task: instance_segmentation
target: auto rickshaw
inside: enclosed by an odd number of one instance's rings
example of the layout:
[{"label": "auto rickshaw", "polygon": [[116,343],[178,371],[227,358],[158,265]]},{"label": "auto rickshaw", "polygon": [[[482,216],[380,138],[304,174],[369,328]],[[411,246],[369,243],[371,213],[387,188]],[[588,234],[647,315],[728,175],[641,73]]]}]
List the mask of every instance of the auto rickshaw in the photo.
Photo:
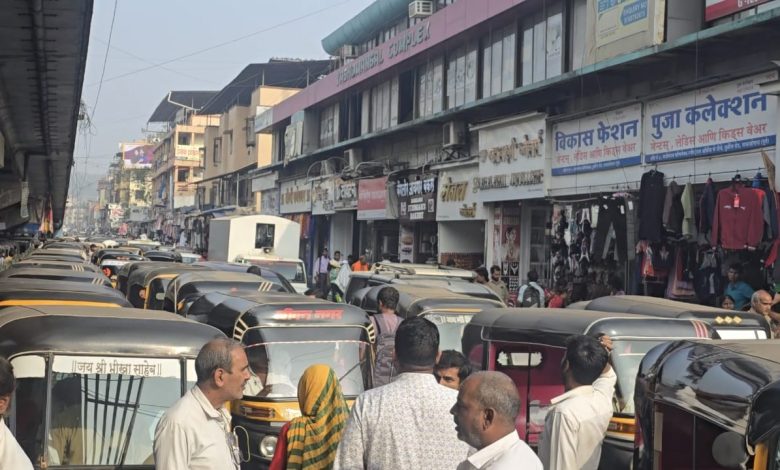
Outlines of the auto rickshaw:
[{"label": "auto rickshaw", "polygon": [[178,252],[172,251],[153,250],[149,250],[144,252],[144,257],[152,261],[171,262],[182,263],[182,256]]},{"label": "auto rickshaw", "polygon": [[130,307],[131,305],[119,292],[109,287],[80,282],[57,281],[36,279],[4,279],[0,284],[0,308],[12,306],[33,306],[60,305],[73,306]]},{"label": "auto rickshaw", "polygon": [[5,309],[0,317],[0,353],[11,361],[18,382],[8,415],[10,429],[36,468],[87,468],[97,470],[127,468],[154,470],[153,444],[154,431],[160,418],[196,381],[194,361],[201,347],[210,340],[223,335],[217,329],[165,312],[150,312],[134,309],[113,309],[90,307],[39,306],[34,308],[16,307]]},{"label": "auto rickshaw", "polygon": [[114,286],[116,286],[117,274],[120,268],[129,262],[140,261],[144,261],[147,259],[142,256],[129,253],[106,253],[101,257],[99,265],[101,272],[111,280]]},{"label": "auto rickshaw", "polygon": [[126,247],[113,247],[111,248],[104,248],[92,253],[91,258],[92,263],[99,266],[103,257],[112,254],[114,255],[125,256],[129,254],[138,255],[141,253],[135,253]]},{"label": "auto rickshaw", "polygon": [[[379,262],[374,264],[371,270],[366,272],[354,272],[350,277],[344,296],[347,303],[352,303],[353,296],[359,291],[368,287],[394,283],[394,284],[409,283],[419,285],[419,281],[428,281],[425,285],[437,285],[447,287],[454,284],[471,283],[475,276],[474,272],[450,267],[443,267],[420,264],[398,263]],[[469,295],[482,291],[478,289],[473,293],[459,292]],[[500,299],[493,293],[493,297],[481,295],[483,297]]]},{"label": "auto rickshaw", "polygon": [[733,340],[729,341],[675,341],[660,345],[648,352],[642,361],[637,375],[635,400],[638,420],[634,466],[637,470],[668,469],[734,469],[773,470],[780,467],[780,341]]},{"label": "auto rickshaw", "polygon": [[103,273],[99,273],[88,271],[81,271],[30,267],[23,265],[16,265],[4,271],[0,272],[0,280],[15,279],[36,279],[56,281],[63,281],[101,285],[109,287],[113,287],[110,280]]},{"label": "auto rickshaw", "polygon": [[481,298],[503,301],[495,291],[484,285],[475,283],[458,277],[446,277],[383,273],[378,274],[370,272],[357,272],[351,273],[345,296],[346,303],[350,303],[355,296],[360,296],[361,291],[368,288],[381,285],[407,285],[436,287],[443,288],[455,293]]},{"label": "auto rickshaw", "polygon": [[35,268],[54,269],[59,269],[89,272],[98,272],[99,268],[86,262],[64,261],[41,260],[35,259],[27,259],[14,263],[14,266],[22,266]]},{"label": "auto rickshaw", "polygon": [[29,253],[28,259],[35,259],[66,260],[78,261],[83,262],[88,260],[87,256],[84,251],[73,249],[39,249]]},{"label": "auto rickshaw", "polygon": [[284,287],[287,292],[292,293],[297,292],[287,278],[277,272],[267,268],[250,264],[219,261],[201,261],[192,264],[196,266],[200,266],[220,271],[238,272],[254,274]]},{"label": "auto rickshaw", "polygon": [[[169,282],[178,275],[184,272],[203,270],[203,267],[195,267],[181,263],[155,262],[155,264],[146,265],[142,265],[135,269],[128,279],[127,299],[132,303],[134,307],[139,308],[162,310],[163,304],[165,297],[165,290]],[[154,294],[150,294],[153,290]]]},{"label": "auto rickshaw", "polygon": [[603,297],[592,300],[587,305],[585,309],[608,312],[638,314],[668,318],[687,318],[701,320],[711,325],[718,333],[720,339],[766,339],[771,338],[770,325],[763,316],[755,313],[735,311],[659,298],[629,295]]},{"label": "auto rickshaw", "polygon": [[[178,314],[180,309],[185,308],[198,297],[209,292],[224,291],[239,295],[243,293],[250,294],[258,292],[288,292],[284,287],[256,275],[248,273],[221,271],[196,271],[182,273],[176,277],[168,284],[165,294],[163,309]],[[151,292],[151,296],[155,296],[157,292]]]},{"label": "auto rickshaw", "polygon": [[242,343],[249,359],[252,376],[245,389],[243,399],[231,406],[234,430],[238,437],[243,455],[250,457],[250,466],[267,465],[273,457],[278,434],[284,423],[300,415],[297,399],[297,387],[299,379],[307,367],[314,364],[324,364],[333,368],[340,380],[343,393],[349,404],[362,392],[371,387],[373,363],[374,332],[367,313],[356,307],[288,293],[259,293],[240,296],[222,292],[213,292],[202,295],[188,308],[187,316],[214,326]]},{"label": "auto rickshaw", "polygon": [[602,449],[600,470],[628,470],[632,461],[635,423],[633,400],[635,377],[641,359],[647,351],[670,338],[716,338],[717,334],[710,326],[700,320],[684,320],[567,309],[527,308],[510,308],[483,311],[472,318],[464,331],[463,350],[473,365],[484,370],[496,370],[507,374],[517,385],[520,395],[525,402],[516,423],[519,435],[533,448],[537,447],[543,430],[547,410],[553,398],[565,392],[560,366],[565,355],[565,341],[570,335],[581,334],[590,335],[607,334],[612,338],[613,348],[611,359],[617,379],[613,416]]},{"label": "auto rickshaw", "polygon": [[130,261],[122,266],[117,270],[116,289],[120,291],[125,296],[127,296],[128,284],[129,278],[135,270],[143,266],[154,266],[152,265],[166,266],[167,265],[159,262],[143,261]]},{"label": "auto rickshaw", "polygon": [[[441,287],[424,287],[400,284],[391,286],[399,291],[399,300],[396,312],[403,319],[418,316],[423,316],[437,325],[440,335],[440,350],[461,350],[461,340],[464,328],[475,314],[487,309],[492,309],[505,307],[504,303],[500,301],[457,294]],[[360,307],[370,314],[378,313],[377,298],[380,291],[387,286],[383,285],[366,290],[363,294],[359,293],[353,300],[360,300]]]}]

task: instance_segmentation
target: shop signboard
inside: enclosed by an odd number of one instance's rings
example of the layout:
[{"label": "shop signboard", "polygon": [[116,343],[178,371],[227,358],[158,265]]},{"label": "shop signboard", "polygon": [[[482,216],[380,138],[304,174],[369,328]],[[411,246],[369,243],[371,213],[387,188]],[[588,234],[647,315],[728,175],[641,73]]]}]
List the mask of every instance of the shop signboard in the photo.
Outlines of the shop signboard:
[{"label": "shop signboard", "polygon": [[607,170],[641,164],[642,138],[641,119],[642,104],[638,103],[630,106],[578,119],[561,122],[554,125],[552,129],[552,176],[561,176]]},{"label": "shop signboard", "polygon": [[190,161],[199,162],[201,155],[201,147],[192,145],[175,145],[175,158],[178,160]]},{"label": "shop signboard", "polygon": [[770,0],[706,0],[705,17],[705,21],[712,21],[756,6],[765,3]]},{"label": "shop signboard", "polygon": [[358,187],[358,193],[357,216],[358,220],[381,220],[387,218],[387,177],[382,177],[378,178],[366,179],[359,180]]},{"label": "shop signboard", "polygon": [[469,165],[470,166],[440,171],[438,195],[438,206],[436,210],[436,221],[486,220],[488,215],[484,205],[477,199],[473,184],[473,177],[477,170],[477,166]]},{"label": "shop signboard", "polygon": [[479,128],[479,164],[478,175],[472,178],[472,188],[478,202],[487,202],[538,198],[543,196],[544,160],[544,137],[545,121],[544,116],[538,115],[531,117],[521,118],[489,124]]},{"label": "shop signboard", "polygon": [[252,180],[252,192],[261,192],[269,190],[275,188],[278,176],[278,172],[272,172],[255,176]]},{"label": "shop signboard", "polygon": [[307,179],[301,178],[281,183],[280,190],[280,214],[305,213],[309,213],[312,207],[311,200],[311,185]]},{"label": "shop signboard", "polygon": [[340,178],[335,178],[333,181],[333,191],[334,209],[337,211],[347,211],[357,209],[357,181],[345,181]]},{"label": "shop signboard", "polygon": [[261,192],[261,209],[260,213],[264,215],[272,215],[277,216],[280,214],[279,205],[279,192],[278,188],[273,188]]},{"label": "shop signboard", "polygon": [[646,106],[644,120],[645,135],[644,152],[646,164],[710,157],[744,152],[774,146],[776,142],[777,122],[777,97],[760,93],[760,83],[778,79],[777,70],[650,102]]},{"label": "shop signboard", "polygon": [[312,184],[311,196],[312,200],[312,215],[329,215],[335,213],[334,206],[334,182],[333,177],[321,180],[313,181]]},{"label": "shop signboard", "polygon": [[395,186],[399,204],[399,219],[403,222],[432,221],[436,220],[436,177],[427,177],[411,182],[399,182]]}]

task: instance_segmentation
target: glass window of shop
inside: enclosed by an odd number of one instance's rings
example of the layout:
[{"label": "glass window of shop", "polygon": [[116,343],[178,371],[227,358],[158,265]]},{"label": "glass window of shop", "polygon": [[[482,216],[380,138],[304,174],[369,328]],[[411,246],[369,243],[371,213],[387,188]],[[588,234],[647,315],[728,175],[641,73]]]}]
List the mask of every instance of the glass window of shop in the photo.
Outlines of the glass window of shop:
[{"label": "glass window of shop", "polygon": [[453,51],[447,56],[446,91],[446,108],[449,109],[477,100],[477,85],[478,45],[476,42],[472,42]]},{"label": "glass window of shop", "polygon": [[515,88],[516,66],[516,25],[512,24],[505,27],[493,30],[490,34],[482,38],[482,62],[483,66],[482,85],[482,98],[489,97]]},{"label": "glass window of shop", "polygon": [[442,111],[443,99],[444,61],[442,57],[439,57],[417,68],[416,99],[416,117],[425,117]]},{"label": "glass window of shop", "polygon": [[522,22],[521,27],[522,33],[521,64],[522,85],[524,86],[562,74],[563,56],[563,37],[564,33],[563,10],[562,2],[550,2],[544,10],[534,15],[530,15]]},{"label": "glass window of shop", "polygon": [[319,138],[320,142],[320,147],[324,147],[334,145],[337,141],[338,118],[339,116],[338,103],[337,103],[323,109],[320,113],[320,134]]}]

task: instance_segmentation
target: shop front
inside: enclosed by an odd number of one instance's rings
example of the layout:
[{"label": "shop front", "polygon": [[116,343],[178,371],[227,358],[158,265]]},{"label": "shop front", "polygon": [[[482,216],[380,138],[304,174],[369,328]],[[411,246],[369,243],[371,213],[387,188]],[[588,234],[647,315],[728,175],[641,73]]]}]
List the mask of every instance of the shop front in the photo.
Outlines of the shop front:
[{"label": "shop front", "polygon": [[356,256],[365,254],[370,264],[383,259],[398,260],[399,234],[399,225],[395,211],[397,204],[392,202],[395,197],[394,192],[388,190],[388,181],[386,176],[377,178],[363,179],[358,181],[357,217],[359,229],[359,251]]},{"label": "shop front", "polygon": [[549,204],[544,200],[545,148],[545,116],[537,114],[488,123],[474,128],[479,134],[479,153],[478,174],[472,178],[472,188],[476,204],[487,204],[488,219],[485,225],[486,247],[485,265],[489,267],[495,265],[500,267],[510,293],[510,301],[515,301],[519,288],[525,281],[526,272],[536,270],[542,283],[549,279],[549,244],[545,234],[551,211]]},{"label": "shop front", "polygon": [[438,247],[438,236],[436,222],[436,177],[432,175],[418,175],[409,175],[409,179],[396,182],[395,189],[398,201],[398,217],[400,224],[399,233],[398,258],[399,262],[418,263],[437,263]]},{"label": "shop front", "polygon": [[301,238],[299,246],[299,257],[310,268],[316,255],[315,252],[319,248],[313,244],[314,233],[316,233],[316,228],[312,222],[311,211],[312,207],[311,196],[311,186],[306,178],[300,178],[280,183],[279,198],[279,209],[280,215],[301,224]]},{"label": "shop front", "polygon": [[438,204],[436,218],[438,223],[439,263],[443,265],[451,265],[464,269],[474,269],[484,264],[486,222],[488,218],[488,211],[481,201],[477,202],[473,178],[479,172],[476,162],[470,165],[439,170]]},{"label": "shop front", "polygon": [[356,210],[357,210],[358,198],[357,182],[353,180],[348,181],[336,176],[333,180],[333,208],[335,212],[331,217],[331,252],[338,250],[342,252],[342,256],[345,258],[356,253],[360,250],[359,243],[359,233],[354,229],[357,225]]}]

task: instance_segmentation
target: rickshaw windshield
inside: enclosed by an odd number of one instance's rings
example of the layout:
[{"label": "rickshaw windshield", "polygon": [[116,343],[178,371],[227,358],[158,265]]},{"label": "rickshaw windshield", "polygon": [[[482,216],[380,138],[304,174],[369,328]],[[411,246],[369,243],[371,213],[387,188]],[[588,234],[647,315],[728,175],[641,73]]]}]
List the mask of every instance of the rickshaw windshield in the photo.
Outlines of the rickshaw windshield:
[{"label": "rickshaw windshield", "polygon": [[280,274],[290,282],[295,282],[297,283],[306,282],[303,265],[301,262],[292,261],[260,260],[248,260],[250,264],[254,265],[274,271]]},{"label": "rickshaw windshield", "polygon": [[52,365],[51,403],[49,434],[46,439],[49,467],[104,465],[153,465],[153,443],[155,428],[163,413],[180,398],[182,387],[181,361],[174,359],[129,358],[85,356],[55,356]]},{"label": "rickshaw windshield", "polygon": [[298,383],[306,368],[315,364],[322,364],[330,366],[339,378],[342,386],[342,393],[346,396],[357,396],[365,390],[366,383],[371,374],[370,363],[370,344],[355,340],[335,340],[333,341],[312,341],[276,342],[253,345],[245,348],[250,364],[251,376],[244,389],[244,395],[248,397],[267,398],[288,398],[296,401]]},{"label": "rickshaw windshield", "polygon": [[641,360],[649,350],[665,341],[651,340],[632,339],[630,340],[613,340],[612,363],[618,378],[616,390],[616,400],[613,400],[613,404],[614,412],[621,415],[627,415],[631,416],[635,415],[634,398],[635,383]]},{"label": "rickshaw windshield", "polygon": [[451,350],[455,350],[460,352],[462,349],[462,343],[461,341],[464,329],[474,315],[473,313],[465,314],[429,313],[424,315],[424,317],[434,323],[438,327],[440,338],[440,351]]}]

